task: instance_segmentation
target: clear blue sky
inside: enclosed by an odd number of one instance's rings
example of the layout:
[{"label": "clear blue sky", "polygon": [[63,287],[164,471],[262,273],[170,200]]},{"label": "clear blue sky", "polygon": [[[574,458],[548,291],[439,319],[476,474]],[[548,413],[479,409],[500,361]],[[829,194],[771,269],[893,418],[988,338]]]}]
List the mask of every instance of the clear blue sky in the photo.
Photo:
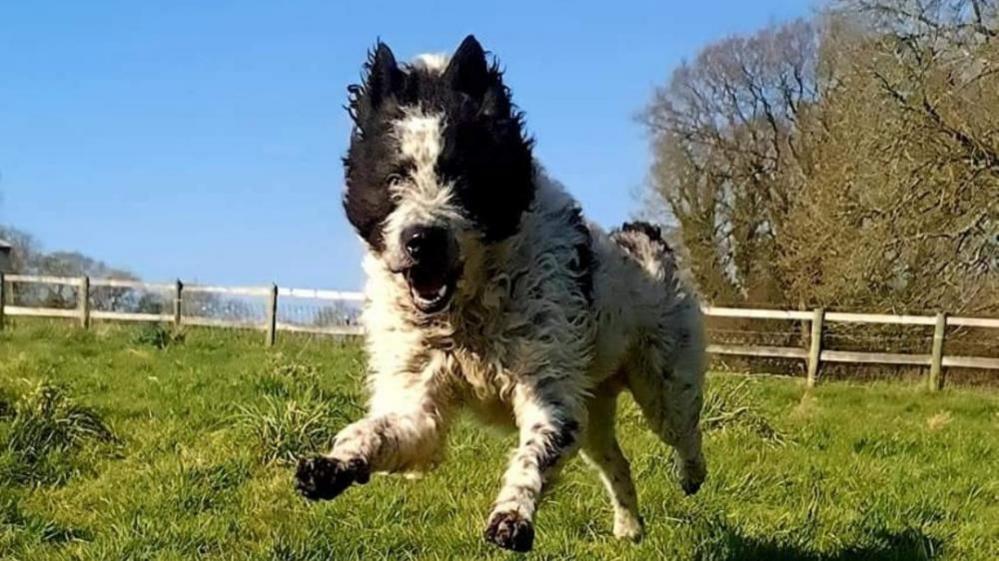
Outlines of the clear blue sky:
[{"label": "clear blue sky", "polygon": [[400,60],[423,52],[450,51],[470,32],[502,59],[516,101],[526,112],[540,159],[582,202],[589,215],[604,226],[618,223],[636,211],[635,194],[644,180],[650,157],[642,129],[632,118],[671,69],[711,40],[809,13],[811,2],[804,0],[761,0],[520,2],[238,1],[4,1],[0,8],[0,220],[34,233],[47,249],[76,249],[156,281],[175,278],[233,284],[265,283],[349,289],[360,287],[360,245],[341,213],[342,156],[350,127],[343,105],[346,85],[356,80],[366,51],[378,36],[390,44]]}]

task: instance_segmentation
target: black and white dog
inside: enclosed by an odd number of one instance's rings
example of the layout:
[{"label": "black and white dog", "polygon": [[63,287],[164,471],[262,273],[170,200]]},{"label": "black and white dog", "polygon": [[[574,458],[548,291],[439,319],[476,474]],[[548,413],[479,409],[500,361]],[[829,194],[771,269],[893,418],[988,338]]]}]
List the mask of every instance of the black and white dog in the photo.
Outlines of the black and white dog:
[{"label": "black and white dog", "polygon": [[367,416],[340,431],[329,454],[300,462],[296,476],[298,490],[309,499],[331,499],[354,483],[365,483],[371,473],[422,470],[438,463],[448,428],[460,407],[468,407],[486,421],[514,426],[520,437],[486,526],[485,537],[503,548],[529,551],[534,540],[533,520],[541,494],[565,459],[579,449],[602,477],[614,507],[614,535],[638,541],[643,529],[630,469],[615,437],[615,400],[622,389],[631,391],[653,431],[677,450],[680,482],[686,493],[696,492],[706,475],[698,422],[702,403],[704,345],[698,301],[677,275],[674,256],[655,226],[632,222],[609,234],[585,221],[576,202],[541,170],[496,63],[490,64],[480,44],[469,35],[452,56],[426,55],[399,65],[388,46],[379,42],[367,60],[363,84],[351,86],[349,109],[355,123],[346,160],[345,212],[368,249],[363,263],[368,277],[363,322],[366,328],[371,399]]}]

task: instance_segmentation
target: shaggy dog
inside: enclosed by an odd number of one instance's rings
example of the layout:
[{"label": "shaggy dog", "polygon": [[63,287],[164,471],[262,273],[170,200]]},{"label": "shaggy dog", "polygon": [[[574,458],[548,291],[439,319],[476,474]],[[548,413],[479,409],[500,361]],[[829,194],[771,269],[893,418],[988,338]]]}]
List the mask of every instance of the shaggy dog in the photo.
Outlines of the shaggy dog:
[{"label": "shaggy dog", "polygon": [[426,469],[439,461],[448,428],[460,407],[467,407],[487,422],[514,426],[520,437],[486,526],[485,538],[501,547],[526,552],[534,543],[533,519],[542,493],[566,458],[579,449],[602,478],[614,508],[614,535],[638,541],[643,529],[630,469],[615,436],[615,404],[620,391],[629,389],[655,434],[676,449],[680,484],[688,494],[696,491],[706,476],[699,425],[702,398],[704,345],[698,301],[677,276],[674,256],[655,226],[630,223],[608,235],[583,219],[576,201],[542,172],[496,63],[490,64],[480,44],[469,35],[450,58],[429,54],[399,65],[387,45],[379,42],[367,60],[362,84],[350,87],[349,111],[355,123],[346,157],[345,211],[365,244],[366,302],[362,321],[366,327],[371,399],[367,416],[340,431],[329,454],[301,461],[296,474],[298,490],[309,499],[332,499],[354,483],[365,483],[372,472],[400,472]]}]

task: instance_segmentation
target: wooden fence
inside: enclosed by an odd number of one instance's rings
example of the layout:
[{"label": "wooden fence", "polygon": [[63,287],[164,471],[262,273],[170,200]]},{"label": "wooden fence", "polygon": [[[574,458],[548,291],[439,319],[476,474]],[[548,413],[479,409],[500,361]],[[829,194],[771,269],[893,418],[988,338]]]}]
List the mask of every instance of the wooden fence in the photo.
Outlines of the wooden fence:
[{"label": "wooden fence", "polygon": [[[266,345],[274,345],[279,331],[346,336],[364,334],[360,325],[303,325],[281,322],[278,317],[278,298],[285,297],[332,302],[363,301],[361,293],[277,287],[231,287],[200,285],[186,285],[180,281],[168,284],[146,283],[140,281],[0,274],[0,331],[4,328],[5,316],[25,316],[75,319],[84,328],[89,327],[92,320],[103,320],[170,323],[178,327],[182,325],[257,329],[264,332]],[[821,363],[847,363],[928,366],[928,385],[931,390],[942,389],[944,368],[999,369],[999,358],[945,355],[946,327],[999,329],[999,318],[951,316],[944,313],[931,316],[836,312],[819,309],[808,311],[729,308],[707,306],[703,310],[707,317],[787,321],[810,324],[808,347],[708,344],[707,351],[712,354],[804,360],[806,365],[806,384],[811,387],[816,383]],[[823,328],[828,323],[881,324],[934,327],[932,346],[923,354],[848,351],[822,348]],[[204,293],[266,299],[266,318],[261,324],[215,318],[183,315],[184,295]],[[172,293],[172,310],[168,313],[142,313],[90,310],[90,294],[94,286]],[[61,285],[76,286],[76,307],[72,309],[15,306],[4,303],[13,283]]]},{"label": "wooden fence", "polygon": [[[280,321],[278,315],[278,302],[281,297],[304,299],[333,303],[364,300],[360,293],[279,287],[275,285],[260,287],[238,287],[186,284],[179,280],[173,283],[150,283],[138,281],[113,279],[92,279],[88,277],[66,277],[0,274],[0,329],[4,328],[5,317],[19,316],[75,319],[83,328],[88,328],[93,320],[169,323],[176,327],[185,326],[218,327],[263,330],[267,345],[275,344],[278,331],[297,332],[342,336],[359,335],[364,332],[359,325],[303,325]],[[185,298],[198,294],[210,294],[241,298],[256,298],[265,300],[265,319],[260,323],[183,313]],[[169,309],[158,313],[149,313],[97,310],[91,309],[92,289],[101,287],[124,289],[171,295]],[[74,308],[64,308],[15,306],[6,302],[12,286],[17,283],[57,285],[74,287],[76,291]]]}]

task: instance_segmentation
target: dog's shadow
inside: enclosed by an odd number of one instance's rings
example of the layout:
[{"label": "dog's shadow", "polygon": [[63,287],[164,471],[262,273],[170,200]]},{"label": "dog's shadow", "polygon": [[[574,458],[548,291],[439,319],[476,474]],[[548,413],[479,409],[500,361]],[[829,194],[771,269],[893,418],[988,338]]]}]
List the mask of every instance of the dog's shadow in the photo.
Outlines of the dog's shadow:
[{"label": "dog's shadow", "polygon": [[936,559],[940,556],[942,543],[919,530],[912,528],[897,532],[882,530],[870,535],[866,545],[846,546],[842,551],[830,553],[816,553],[805,548],[772,540],[744,536],[738,529],[727,526],[715,529],[722,533],[708,543],[703,544],[694,558],[698,561],[920,561]]}]

